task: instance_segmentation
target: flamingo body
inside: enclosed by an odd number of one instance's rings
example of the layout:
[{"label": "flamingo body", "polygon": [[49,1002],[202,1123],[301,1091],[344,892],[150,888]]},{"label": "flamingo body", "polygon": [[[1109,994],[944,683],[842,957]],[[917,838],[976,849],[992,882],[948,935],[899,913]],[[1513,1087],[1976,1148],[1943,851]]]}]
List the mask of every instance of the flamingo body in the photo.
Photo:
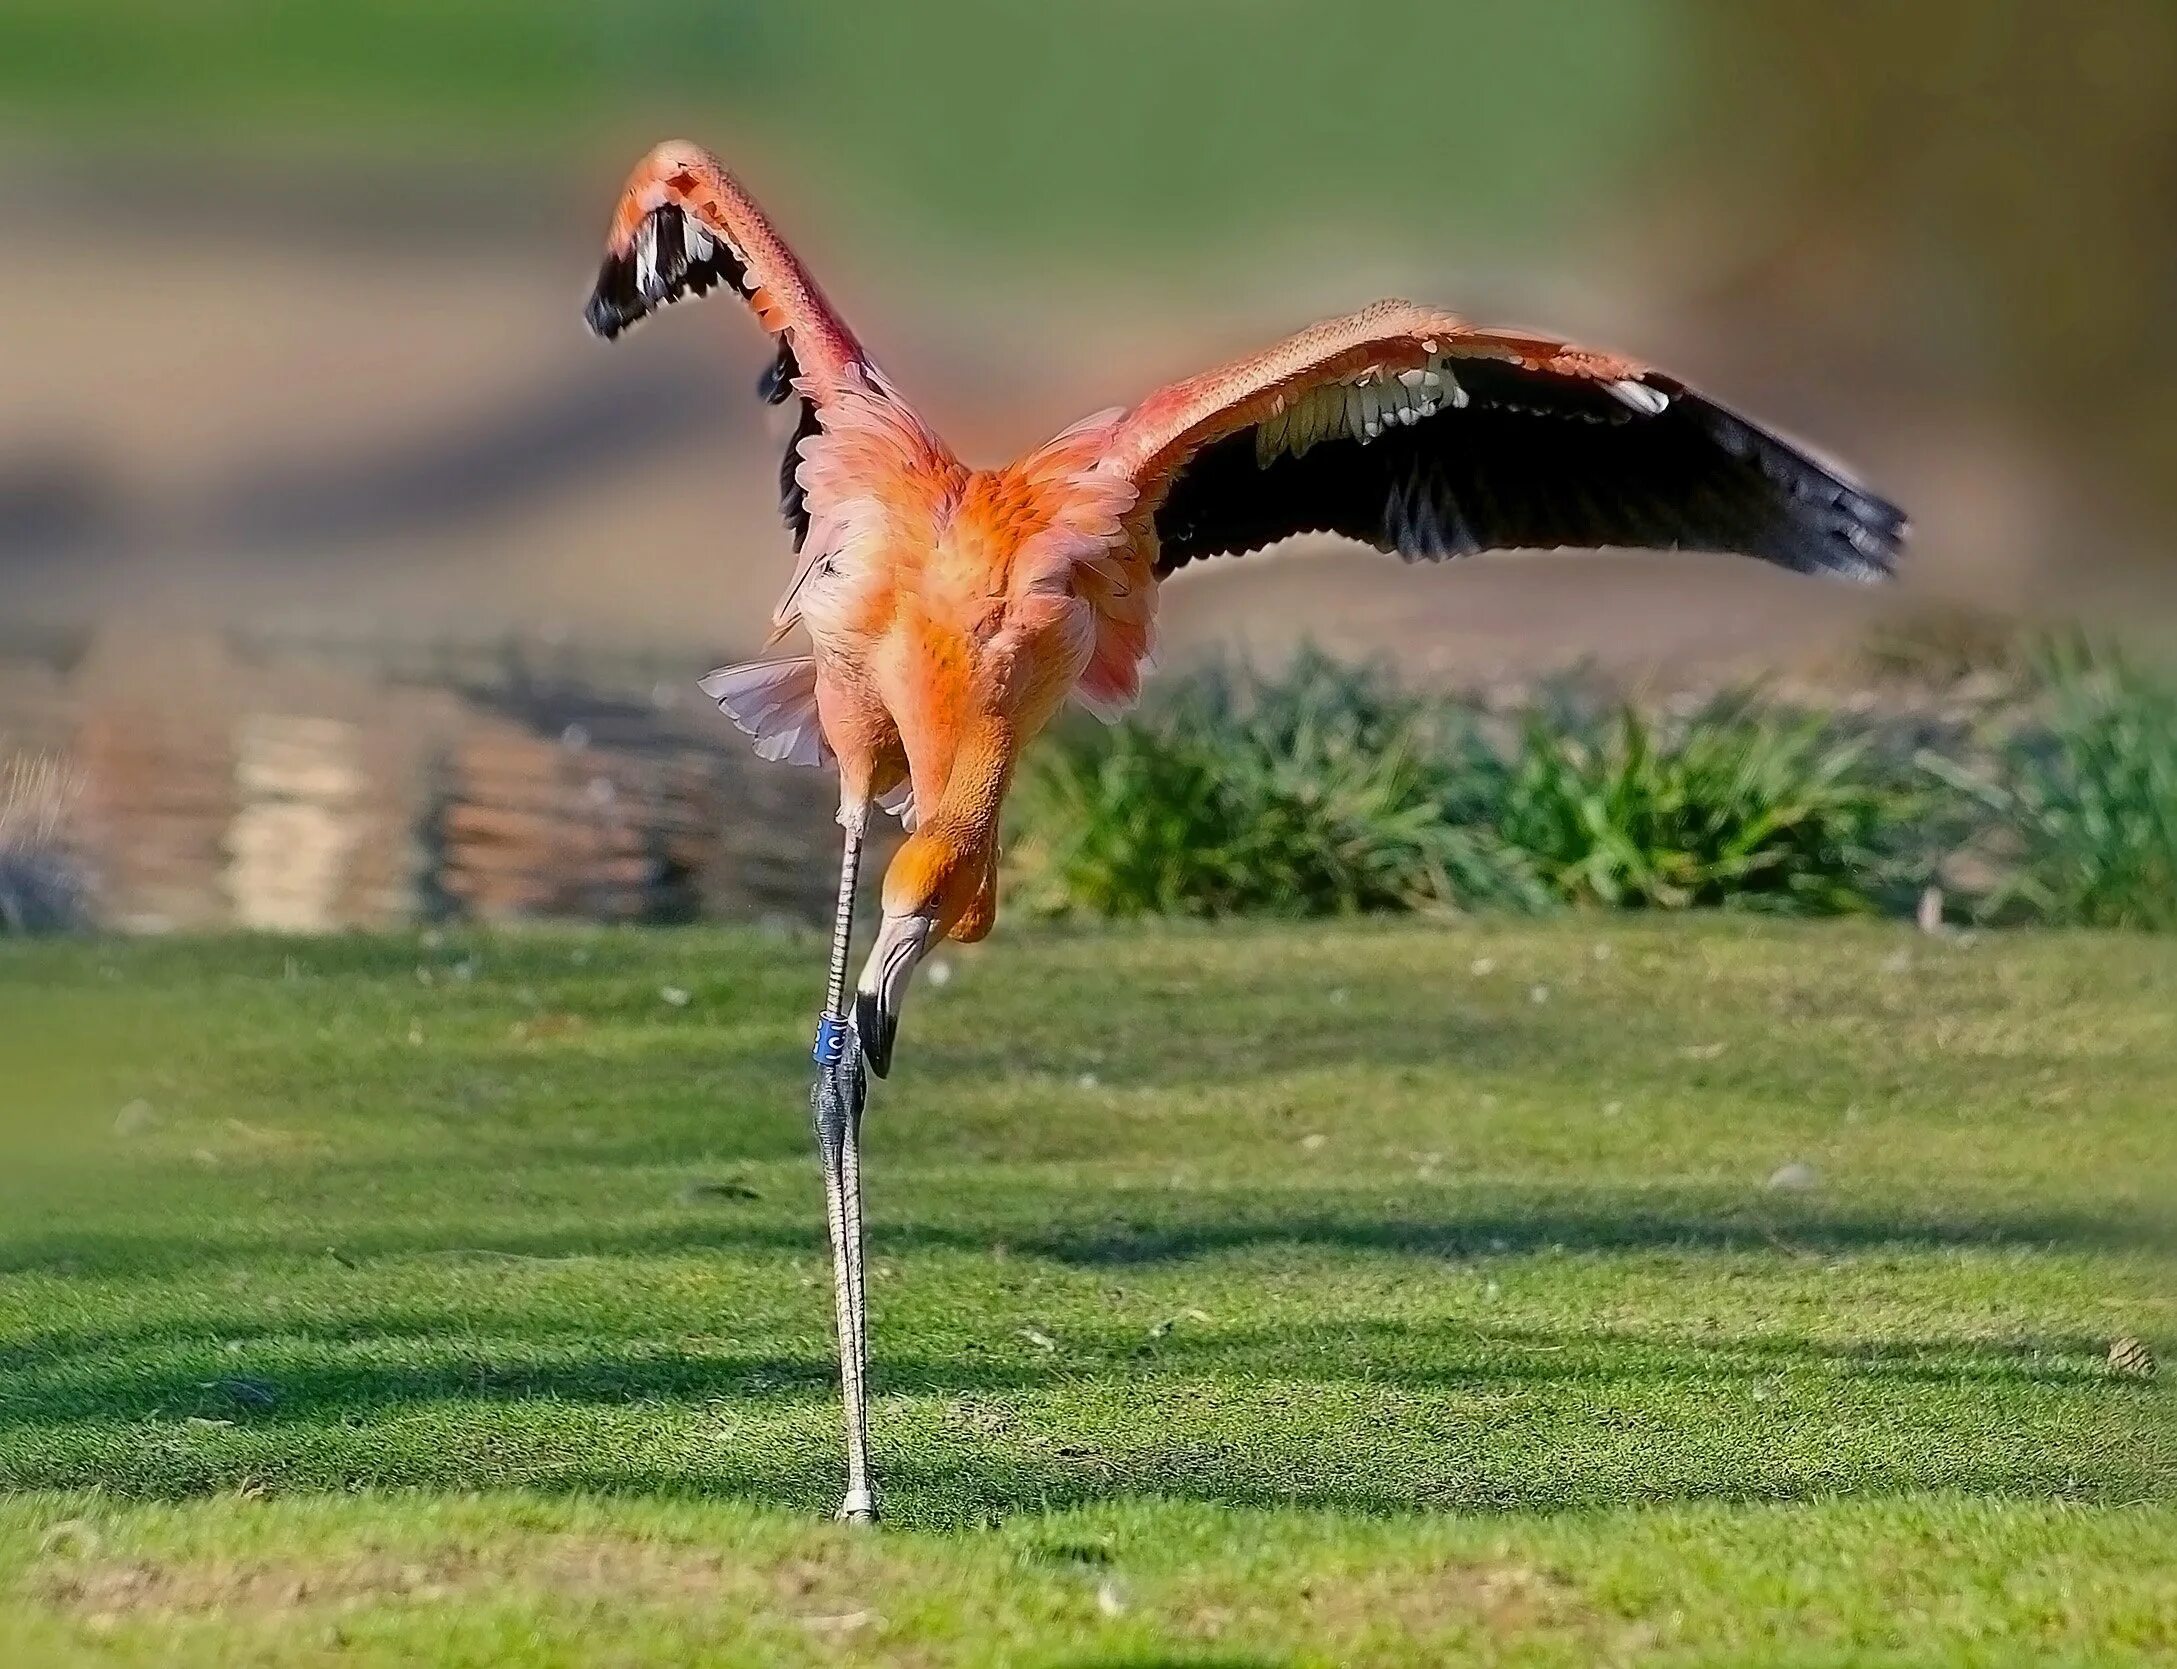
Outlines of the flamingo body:
[{"label": "flamingo body", "polygon": [[1113,710],[1135,696],[1155,592],[1148,552],[1126,545],[1122,517],[1137,495],[1126,478],[1098,468],[1109,420],[1074,430],[1012,466],[969,470],[894,400],[854,389],[827,397],[825,430],[802,444],[797,476],[809,517],[803,562],[780,606],[777,629],[804,628],[810,656],[715,673],[705,686],[765,750],[818,763],[837,761],[844,822],[880,802],[903,813],[915,830],[888,874],[887,906],[936,907],[938,932],[955,933],[978,898],[986,909],[969,927],[987,932],[997,819],[1015,758],[1071,694]]}]

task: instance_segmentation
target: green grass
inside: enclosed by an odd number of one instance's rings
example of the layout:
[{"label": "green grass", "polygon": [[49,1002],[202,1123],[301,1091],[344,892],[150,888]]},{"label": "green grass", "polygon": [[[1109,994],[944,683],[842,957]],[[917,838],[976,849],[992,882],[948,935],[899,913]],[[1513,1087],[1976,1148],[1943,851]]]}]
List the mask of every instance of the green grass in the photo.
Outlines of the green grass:
[{"label": "green grass", "polygon": [[1975,781],[1972,769],[1930,760],[1932,767],[1992,813],[1997,840],[2015,847],[2009,877],[1981,907],[1986,916],[2085,926],[2177,931],[2177,681],[2087,644],[2057,644],[2041,656],[2048,711],[2039,724],[1993,748],[1994,780]]},{"label": "green grass", "polygon": [[[863,1536],[820,1522],[838,1487],[826,1271],[799,1067],[821,951],[814,939],[710,932],[0,947],[0,1483],[0,1661],[28,1664],[1167,1664],[2147,1662],[2177,1653],[2177,1440],[2166,1381],[2116,1378],[2101,1360],[2117,1335],[2173,1345],[2169,1093],[2177,1078],[2177,946],[2148,936],[2019,934],[1937,942],[1873,924],[1567,919],[1006,933],[914,999],[896,1080],[878,1087],[869,1123],[877,1446],[890,1524]],[[1812,1167],[1811,1188],[1764,1186],[1789,1163]]]},{"label": "green grass", "polygon": [[1931,881],[1952,881],[1951,913],[1982,924],[2165,931],[2177,928],[2177,682],[2112,645],[2081,639],[2021,645],[2011,681],[1948,708],[1933,700],[1857,714],[1772,700],[1753,687],[1718,694],[1688,710],[1624,705],[1576,679],[1539,689],[1510,710],[1404,689],[1377,668],[1348,666],[1309,650],[1267,674],[1234,662],[1199,667],[1114,727],[1071,721],[1026,766],[1010,811],[1006,849],[1011,896],[1040,916],[1331,915],[1442,907],[1539,913],[1565,904],[1650,909],[1737,909],[1786,915],[1917,914]]},{"label": "green grass", "polygon": [[[1765,701],[1751,689],[1718,696],[1687,713],[1647,713],[1571,685],[1536,692],[1515,716],[1401,688],[1386,674],[1307,651],[1271,674],[1229,663],[1208,665],[1160,690],[1150,706],[1113,727],[1071,722],[1029,762],[1011,810],[1006,847],[1013,892],[1040,915],[1331,915],[1446,906],[1542,912],[1562,904],[1671,909],[1730,907],[1790,915],[1860,914],[1911,903],[1927,876],[1915,849],[1937,845],[1929,796],[1870,727]],[[2132,735],[2149,728],[2143,695],[2124,707]]]}]

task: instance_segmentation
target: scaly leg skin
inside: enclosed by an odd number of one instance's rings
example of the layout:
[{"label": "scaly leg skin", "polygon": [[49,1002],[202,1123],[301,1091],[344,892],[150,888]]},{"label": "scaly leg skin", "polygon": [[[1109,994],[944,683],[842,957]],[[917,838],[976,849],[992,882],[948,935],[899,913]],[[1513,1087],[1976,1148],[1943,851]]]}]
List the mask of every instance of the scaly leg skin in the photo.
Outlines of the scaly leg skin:
[{"label": "scaly leg skin", "polygon": [[839,1061],[822,1067],[811,1098],[826,1175],[827,1202],[834,1256],[834,1293],[846,1430],[848,1471],[846,1492],[835,1517],[847,1523],[871,1523],[878,1516],[868,1457],[866,1304],[859,1166],[859,1125],[866,1094],[866,1079],[857,1048],[850,1039]]},{"label": "scaly leg skin", "polygon": [[862,836],[862,821],[848,820],[824,1010],[813,1051],[817,1069],[811,1092],[811,1114],[825,1185],[828,1234],[832,1248],[835,1313],[846,1428],[848,1473],[846,1493],[835,1516],[846,1523],[872,1523],[876,1518],[876,1500],[868,1463],[866,1317],[859,1151],[859,1132],[867,1084],[860,1049],[846,1018],[846,978],[853,902]]}]

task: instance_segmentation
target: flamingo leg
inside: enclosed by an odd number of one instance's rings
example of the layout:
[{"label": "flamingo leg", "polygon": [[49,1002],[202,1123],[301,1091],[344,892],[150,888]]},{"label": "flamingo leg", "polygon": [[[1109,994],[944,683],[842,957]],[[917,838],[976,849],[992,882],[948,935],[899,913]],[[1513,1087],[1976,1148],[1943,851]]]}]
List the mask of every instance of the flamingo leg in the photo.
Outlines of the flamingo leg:
[{"label": "flamingo leg", "polygon": [[836,1515],[842,1521],[868,1523],[876,1518],[875,1494],[868,1464],[866,1320],[859,1136],[867,1082],[860,1050],[849,1034],[846,981],[853,905],[863,834],[861,819],[847,825],[825,1002],[813,1051],[817,1069],[811,1092],[812,1123],[824,1176],[828,1230],[832,1250],[835,1315],[846,1427],[848,1474],[846,1492]]}]

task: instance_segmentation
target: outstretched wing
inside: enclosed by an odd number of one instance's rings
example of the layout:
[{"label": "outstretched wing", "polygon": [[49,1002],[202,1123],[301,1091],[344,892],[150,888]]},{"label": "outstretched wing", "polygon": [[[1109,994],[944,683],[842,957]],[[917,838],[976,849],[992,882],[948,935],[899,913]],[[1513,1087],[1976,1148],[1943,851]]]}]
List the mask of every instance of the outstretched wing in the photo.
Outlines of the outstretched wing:
[{"label": "outstretched wing", "polygon": [[693,144],[677,141],[658,146],[634,169],[617,206],[586,320],[595,333],[610,340],[672,302],[724,287],[742,298],[777,342],[776,356],[759,381],[758,392],[770,404],[797,403],[780,473],[781,508],[799,553],[807,539],[810,515],[798,474],[804,443],[823,429],[825,409],[835,400],[880,389],[882,384],[856,339],[752,198],[712,155]]},{"label": "outstretched wing", "polygon": [[1304,332],[1262,354],[1161,389],[1130,412],[1113,441],[1111,463],[1134,479],[1159,546],[1159,577],[1199,557],[1250,552],[1301,532],[1334,532],[1411,559],[1438,559],[1504,548],[1621,547],[1735,552],[1801,571],[1874,581],[1890,574],[1907,528],[1902,512],[1800,448],[1663,374],[1628,360],[1522,332],[1478,329],[1450,315],[1388,301]]}]

